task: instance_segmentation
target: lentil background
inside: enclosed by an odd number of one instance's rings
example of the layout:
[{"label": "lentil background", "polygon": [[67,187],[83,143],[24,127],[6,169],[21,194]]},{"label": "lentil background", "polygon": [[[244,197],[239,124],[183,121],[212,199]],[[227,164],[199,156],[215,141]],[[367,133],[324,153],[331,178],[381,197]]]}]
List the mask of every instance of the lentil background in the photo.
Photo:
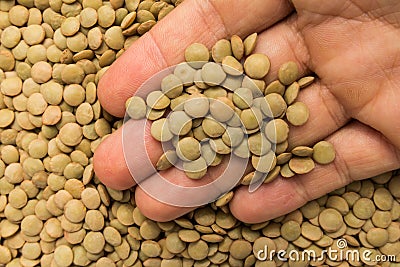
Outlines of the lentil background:
[{"label": "lentil background", "polygon": [[[182,1],[96,0],[0,0],[0,157],[0,266],[306,266],[310,265],[349,266],[376,265],[376,263],[326,259],[321,262],[312,261],[282,262],[275,257],[273,261],[256,260],[255,254],[266,245],[272,249],[294,250],[311,249],[320,254],[323,249],[336,245],[335,241],[344,237],[350,249],[370,250],[375,254],[397,255],[397,262],[400,261],[400,177],[398,172],[388,173],[363,181],[358,181],[311,202],[289,214],[264,223],[250,225],[237,221],[230,213],[227,205],[210,204],[171,222],[158,223],[145,218],[135,206],[132,190],[116,191],[103,186],[93,172],[92,155],[103,138],[122,125],[122,121],[114,118],[104,111],[96,97],[96,85],[108,66],[136,40],[176,7]],[[379,266],[398,266],[398,263],[381,262]]]}]

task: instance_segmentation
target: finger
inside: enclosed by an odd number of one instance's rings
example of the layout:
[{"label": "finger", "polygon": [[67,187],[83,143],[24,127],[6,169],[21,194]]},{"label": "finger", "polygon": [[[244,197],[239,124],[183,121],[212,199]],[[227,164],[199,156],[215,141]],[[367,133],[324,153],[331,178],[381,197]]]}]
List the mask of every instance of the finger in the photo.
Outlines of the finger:
[{"label": "finger", "polygon": [[306,104],[309,110],[309,119],[303,126],[293,126],[289,124],[290,131],[288,140],[289,144],[289,151],[293,148],[300,145],[312,146],[316,142],[325,138],[330,135],[349,122],[350,118],[346,113],[343,107],[327,88],[318,81],[308,87],[300,91],[299,95],[296,101],[300,101]]},{"label": "finger", "polygon": [[299,75],[303,76],[311,73],[308,67],[310,59],[309,53],[302,36],[298,31],[297,26],[298,17],[297,14],[293,14],[285,20],[275,25],[258,36],[257,46],[255,48],[254,53],[262,53],[268,56],[271,62],[271,67],[265,79],[267,83],[277,79],[279,67],[284,63],[291,61],[296,62],[299,68]]},{"label": "finger", "polygon": [[[313,57],[312,68],[320,77],[324,77],[323,81],[344,106],[351,116],[381,132],[400,149],[400,139],[398,133],[400,129],[400,111],[398,104],[400,100],[399,90],[400,62],[398,55],[400,50],[400,37],[398,33],[398,11],[398,2],[392,1],[332,1],[326,5],[315,5],[318,1],[311,0],[307,1],[293,1],[296,8],[302,19],[299,27],[306,40]],[[380,18],[389,18],[380,23],[376,23]]]},{"label": "finger", "polygon": [[[177,201],[182,200],[182,204],[185,201],[183,192],[177,193],[173,192],[175,188],[167,188],[167,186],[160,186],[161,179],[157,175],[161,175],[163,179],[175,185],[177,185],[192,188],[197,188],[209,184],[220,175],[227,164],[227,159],[225,158],[222,164],[214,168],[210,168],[205,176],[198,180],[189,179],[184,173],[184,172],[174,167],[148,178],[146,181],[154,182],[149,185],[143,184],[139,184],[135,191],[135,200],[137,205],[143,214],[147,217],[157,221],[167,221],[178,217],[194,209],[194,207],[185,207],[185,205],[176,206],[168,204],[161,200],[166,194],[176,198]],[[205,202],[211,200],[206,195],[192,194],[191,198],[206,198]],[[150,193],[145,188],[159,190],[159,193],[154,191]],[[213,190],[218,190],[217,188],[211,187],[209,188]]]},{"label": "finger", "polygon": [[230,203],[230,207],[233,214],[239,219],[245,222],[255,223],[275,218],[288,213],[298,208],[307,202],[346,185],[352,181],[366,178],[395,169],[400,168],[400,151],[395,149],[380,133],[360,123],[353,123],[338,131],[326,140],[332,142],[336,150],[336,158],[333,163],[325,166],[318,165],[313,171],[308,174],[294,177],[290,179],[278,178],[270,184],[266,184],[250,195],[246,187],[241,187],[235,192],[235,196]]},{"label": "finger", "polygon": [[[183,171],[173,168],[160,173],[165,180],[177,186],[184,186],[185,188],[171,188],[167,186],[160,186],[160,179],[154,175],[146,179],[145,183],[150,181],[151,185],[142,183],[137,186],[135,193],[135,200],[137,205],[143,214],[147,217],[157,221],[168,221],[176,218],[196,208],[216,199],[224,193],[232,188],[239,181],[243,174],[250,172],[250,164],[244,167],[242,163],[247,162],[247,160],[240,159],[241,163],[237,164],[237,159],[230,160],[227,155],[219,166],[209,168],[207,174],[199,180],[194,180],[187,178]],[[148,188],[154,189],[150,194]],[[166,194],[172,198],[165,198]],[[189,203],[192,207],[187,207]],[[174,202],[174,205],[168,204]]]},{"label": "finger", "polygon": [[200,42],[210,47],[219,39],[227,37],[233,34],[238,34],[243,37],[255,31],[260,31],[272,25],[286,16],[291,12],[292,8],[288,2],[283,0],[255,0],[250,3],[244,0],[232,1],[227,0],[219,1],[187,0],[173,11],[173,15],[167,17],[137,41],[110,67],[101,80],[98,87],[99,98],[104,108],[110,113],[119,117],[123,116],[125,110],[124,103],[137,89],[142,83],[158,72],[167,67],[183,61],[184,50],[190,43]]},{"label": "finger", "polygon": [[195,208],[188,207],[178,207],[166,204],[161,202],[154,198],[150,196],[138,186],[135,190],[135,201],[137,206],[143,215],[152,220],[160,222],[166,222],[172,220],[181,216],[189,212]]},{"label": "finger", "polygon": [[[308,106],[310,113],[309,120],[305,125],[298,127],[290,125],[289,143],[292,148],[299,145],[310,145],[328,136],[344,125],[349,121],[349,117],[340,103],[325,85],[321,84],[319,79],[307,88],[301,90],[296,101],[304,102]],[[306,75],[310,72],[308,68],[309,57],[307,49],[302,38],[297,31],[297,16],[293,15],[284,22],[278,24],[259,35],[258,44],[255,52],[266,54],[270,58],[271,64],[271,69],[266,78],[267,83],[276,79],[278,70],[281,65],[288,61],[295,61],[299,67],[300,76]]]},{"label": "finger", "polygon": [[[129,188],[136,184],[136,181],[140,181],[149,176],[155,171],[154,166],[163,152],[162,148],[159,142],[152,138],[150,131],[151,124],[143,120],[138,121],[130,120],[122,127],[106,138],[96,150],[94,156],[94,169],[97,176],[103,183],[111,188],[121,190]],[[131,172],[136,174],[135,179],[132,177]]]}]

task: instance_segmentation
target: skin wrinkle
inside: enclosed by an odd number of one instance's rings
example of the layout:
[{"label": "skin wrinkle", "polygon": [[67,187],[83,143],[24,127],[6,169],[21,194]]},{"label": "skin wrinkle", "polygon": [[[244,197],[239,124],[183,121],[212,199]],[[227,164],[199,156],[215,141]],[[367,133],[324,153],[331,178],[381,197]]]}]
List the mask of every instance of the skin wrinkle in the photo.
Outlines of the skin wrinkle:
[{"label": "skin wrinkle", "polygon": [[[207,28],[207,32],[212,33],[215,42],[219,39],[226,36],[230,36],[230,33],[223,19],[223,18],[216,8],[213,0],[207,0],[208,5],[206,6],[209,7],[205,10],[203,6],[204,0],[198,0],[194,2],[197,4],[201,11],[200,17],[201,17],[203,21]],[[212,29],[216,22],[217,22],[218,27],[217,26],[218,32],[214,32]],[[208,17],[212,18],[210,20],[205,18],[210,18]],[[219,32],[223,32],[220,35]]]},{"label": "skin wrinkle", "polygon": [[[303,129],[307,129],[306,132],[310,132],[314,127],[318,127],[318,125],[314,125],[314,121],[319,121],[321,112],[320,112],[313,117],[314,119],[309,121],[310,124],[304,128],[299,128],[295,127],[291,128],[289,135],[289,142],[290,144],[289,149],[291,149],[298,145],[312,145],[318,140],[325,137],[330,135],[347,124],[350,120],[350,117],[346,114],[344,109],[337,100],[330,92],[325,86],[321,85],[320,81],[317,81],[312,87],[305,89],[304,93],[301,93],[298,100],[301,102],[307,103],[310,107],[319,106],[321,110],[326,110],[327,112],[335,114],[334,119],[334,123],[336,127],[329,126],[329,131],[326,131],[326,126],[324,130],[324,135],[314,136],[311,140],[308,135],[303,135]],[[313,92],[319,95],[318,102],[314,103],[315,99],[308,99]],[[333,116],[329,116],[327,120],[328,121]],[[312,92],[308,91],[312,89]]]},{"label": "skin wrinkle", "polygon": [[[371,98],[366,101],[367,102],[360,103],[360,109],[352,109],[352,115],[356,118],[363,122],[368,122],[369,118],[369,113],[374,110],[377,105],[378,110],[383,97],[387,96],[387,90],[391,90],[389,91],[392,92],[396,89],[398,90],[398,86],[392,82],[391,76],[396,76],[392,74],[399,68],[394,66],[397,64],[395,64],[397,57],[398,59],[399,51],[392,60],[392,64],[385,66],[380,63],[375,57],[371,57],[371,61],[375,63],[377,71],[373,72],[377,76],[377,80],[383,80],[379,84],[378,88],[375,90],[376,94],[371,94]],[[373,51],[368,51],[366,54],[370,55],[373,54]],[[379,131],[379,124],[377,128]],[[395,93],[391,93],[392,96]],[[390,71],[388,74],[388,69]],[[400,128],[398,125],[397,128]]]},{"label": "skin wrinkle", "polygon": [[[385,150],[390,150],[393,156],[397,157],[393,149],[395,146],[391,144],[391,142],[380,132],[370,127],[358,122],[355,122],[351,124],[357,126],[350,133],[355,141],[355,142],[359,140],[355,139],[358,137],[358,130],[363,130],[362,127],[366,129],[369,135],[367,136],[368,141],[365,145],[369,145],[376,146],[376,143]],[[400,164],[400,161],[392,160],[394,161],[388,162],[385,161],[380,163],[380,168],[388,170],[386,171],[397,169]],[[364,165],[368,165],[372,172],[373,172],[373,166],[376,161],[376,159],[372,157],[370,158],[370,162],[366,162],[363,164],[364,159],[363,159],[361,154],[359,158],[355,156],[356,165],[360,165],[360,163]],[[349,167],[349,175],[353,181],[356,180],[360,180],[378,174],[372,173],[370,176],[366,177],[361,175],[357,172],[353,172]],[[382,152],[388,153],[388,151],[384,151]]]},{"label": "skin wrinkle", "polygon": [[[393,71],[393,67],[399,67],[400,65],[396,66],[395,62],[397,61],[398,57],[398,56],[400,52],[398,52],[393,59],[393,64],[385,68],[385,66],[384,66],[378,62],[376,58],[372,57],[371,56],[371,60],[378,66],[378,68],[377,72],[382,71],[386,76],[386,71],[387,69],[391,69],[391,71]],[[379,21],[373,21],[370,23],[378,23],[382,25],[376,25],[376,27],[377,29],[386,26]],[[372,51],[371,50],[364,54],[370,55],[374,55],[373,54],[374,51]],[[387,75],[386,77],[389,82],[390,80],[390,79]],[[360,42],[360,46],[362,49],[362,45]],[[353,30],[355,30],[354,28]]]},{"label": "skin wrinkle", "polygon": [[[284,190],[285,188],[286,178],[281,178],[283,177],[279,176],[268,185],[272,187],[276,190],[276,194],[274,197],[274,201],[275,203],[279,203],[286,206],[288,204],[292,203],[293,199],[298,197],[297,193],[295,193],[295,191],[288,190]],[[255,195],[257,194],[248,194],[247,196],[250,204],[252,202],[256,204],[254,205],[246,205],[247,212],[251,214],[259,214],[260,212],[260,204],[258,200],[258,196]],[[239,187],[238,190],[241,191],[246,191],[249,190],[245,187]],[[258,190],[261,190],[265,189],[264,185],[263,187]]]},{"label": "skin wrinkle", "polygon": [[[318,13],[311,12],[310,10],[301,10],[296,13],[301,14],[301,17],[308,17],[312,16],[314,17],[318,17],[320,18],[315,20],[317,21],[313,23],[312,22],[308,22],[309,26],[312,27],[316,25],[320,25],[323,23],[331,23],[331,21],[340,18],[344,20],[346,22],[350,21],[363,22],[371,21],[370,17],[369,16],[367,20],[359,20],[356,18],[365,16],[366,15],[361,13],[359,16],[345,16],[342,14],[346,9],[350,9],[352,7],[351,3],[347,1],[348,5],[347,6],[343,6],[343,9],[334,14],[332,14],[330,9],[326,14],[320,12]],[[298,29],[303,29],[308,25],[303,25]]]},{"label": "skin wrinkle", "polygon": [[[313,24],[310,22],[307,23],[303,25],[301,23],[297,23],[297,26],[299,31],[303,37],[305,46],[306,46],[307,51],[310,51],[310,47],[306,44],[310,42],[309,40],[307,41],[305,36],[305,32],[311,31],[317,24]],[[308,65],[308,66],[312,71],[317,72],[318,70],[314,61],[309,52],[307,53],[310,55],[310,59]],[[325,40],[323,41],[328,42],[332,39],[326,34],[323,35],[325,36],[317,36],[322,38],[318,39],[320,40]],[[299,21],[301,22],[301,17],[299,17]]]},{"label": "skin wrinkle", "polygon": [[398,163],[399,162],[400,164],[400,149],[397,149],[394,145],[393,147],[394,153],[396,157]]},{"label": "skin wrinkle", "polygon": [[[372,58],[375,62],[375,63],[378,67],[378,69],[377,73],[382,73],[386,79],[385,81],[389,83],[391,87],[393,87],[397,89],[398,91],[400,86],[392,82],[392,79],[397,76],[394,73],[394,71],[398,69],[400,70],[400,60],[399,59],[400,51],[399,51],[391,58],[393,58],[392,63],[391,65],[386,67],[381,64],[377,61]],[[396,62],[399,62],[397,65],[396,66]],[[371,53],[373,52],[372,50]]]},{"label": "skin wrinkle", "polygon": [[[396,62],[400,61],[400,52],[398,52],[398,54],[397,52],[393,58],[393,65],[392,63],[391,67],[384,69],[385,74],[386,73],[390,70],[390,72],[389,72],[393,79],[396,75],[392,72],[394,72],[394,69],[399,69],[400,67],[400,63],[396,65]],[[397,86],[397,85],[393,83],[393,85]]]},{"label": "skin wrinkle", "polygon": [[[337,127],[338,130],[349,122],[350,118],[343,107],[337,99],[326,86],[324,88],[321,84],[320,87],[320,91],[319,93],[326,109],[327,109],[328,113],[330,117],[335,123]],[[336,101],[339,105],[340,109],[343,112],[337,112],[328,107],[330,107],[331,106],[326,103],[328,97],[324,95],[322,90],[323,90]]]},{"label": "skin wrinkle", "polygon": [[[395,21],[398,27],[400,26],[400,12],[396,12],[395,14],[389,12],[398,9],[399,4],[398,1],[393,1],[393,7],[387,7],[387,3],[378,3],[381,2],[385,2],[383,1],[376,1],[374,6],[369,9],[366,9],[362,12],[364,12],[364,16],[366,16],[371,20],[378,20],[384,23],[389,24],[390,27],[397,28],[392,25],[393,24],[393,20],[387,19],[385,18],[388,17],[394,17],[394,21]],[[364,9],[360,6],[363,2],[359,3],[358,5],[355,0],[351,2],[361,10],[363,10]],[[386,13],[391,13],[389,14],[384,14]]]},{"label": "skin wrinkle", "polygon": [[[283,11],[285,5],[290,6],[290,11],[286,17],[291,17],[291,14],[295,14],[296,13],[294,9],[293,4],[290,2],[292,1],[281,1],[279,7],[277,8],[278,10],[282,8]],[[256,29],[256,32],[266,29],[271,23],[271,21],[277,21],[277,19],[275,16],[272,16],[270,20],[266,20],[264,24],[261,25],[263,26],[258,29]],[[279,17],[279,13],[278,12],[276,13],[273,14],[278,16],[276,17]],[[280,23],[279,22],[279,21],[275,23],[276,24]],[[281,19],[282,20],[286,18]]]},{"label": "skin wrinkle", "polygon": [[350,174],[350,168],[347,163],[340,154],[336,154],[335,159],[335,160],[333,163],[334,167],[336,171],[339,175],[340,179],[342,179],[342,184],[348,184],[355,180]]},{"label": "skin wrinkle", "polygon": [[[280,194],[283,198],[282,204],[287,204],[291,202],[293,198],[297,198],[300,196],[303,200],[306,194],[305,192],[302,192],[301,195],[297,194],[299,193],[295,191],[298,189],[296,187],[296,190],[288,194],[286,193]],[[279,176],[277,180],[280,184],[286,181],[283,181],[287,178],[282,178],[279,174]],[[278,186],[279,188],[279,185]]]},{"label": "skin wrinkle", "polygon": [[358,9],[360,13],[360,15],[356,16],[353,17],[354,20],[358,20],[356,19],[358,18],[360,22],[370,21],[371,18],[368,13],[371,11],[369,10],[365,10],[359,5],[354,2],[356,1],[349,1],[349,9],[351,5],[352,5]]},{"label": "skin wrinkle", "polygon": [[[316,197],[311,194],[311,191],[307,190],[306,191],[306,187],[303,182],[305,181],[299,179],[295,179],[294,182],[295,193],[293,197],[300,198],[300,200],[299,204],[302,205],[315,198]],[[291,212],[290,210],[289,212]]]},{"label": "skin wrinkle", "polygon": [[159,57],[161,62],[160,67],[162,69],[163,69],[170,65],[166,58],[162,52],[161,46],[162,47],[163,47],[158,41],[156,37],[154,35],[152,31],[147,32],[147,33],[149,36],[150,40],[154,43],[156,50],[157,48],[158,55],[158,59]]},{"label": "skin wrinkle", "polygon": [[396,146],[392,145],[391,144],[390,140],[384,135],[381,132],[381,138],[383,143],[387,143],[391,145],[391,149],[396,158],[398,163],[400,164],[400,148],[399,150]]},{"label": "skin wrinkle", "polygon": [[[321,6],[316,4],[315,7],[318,9],[315,11],[309,9],[314,6],[307,5],[307,12],[308,12],[307,16],[311,15],[316,16],[314,15],[325,17],[338,18],[342,18],[348,20],[350,19],[362,22],[369,21],[372,19],[366,12],[370,12],[368,10],[364,10],[361,6],[357,4],[352,1],[347,0],[337,8],[333,12],[332,7],[326,7],[325,12],[321,11]],[[335,6],[339,5],[334,1],[330,2]],[[356,8],[359,13],[354,14]],[[304,11],[300,8],[299,10]],[[324,21],[319,21],[320,23]]]},{"label": "skin wrinkle", "polygon": [[[289,47],[292,51],[292,53],[295,57],[296,61],[302,64],[302,68],[312,69],[310,67],[311,58],[310,55],[309,50],[304,39],[304,35],[303,35],[301,30],[299,30],[297,22],[297,16],[291,21],[289,20],[285,23],[293,34],[297,37],[295,42],[291,42],[285,38],[287,41]],[[340,114],[331,110],[325,102],[326,98],[321,92],[323,86],[320,84],[319,88],[321,97],[325,107],[328,111],[328,113],[333,120],[336,124],[338,129],[346,125],[339,122],[344,121],[339,119]],[[300,51],[306,51],[303,53],[296,53],[299,49],[295,49],[291,44],[296,44],[296,48],[301,47]],[[305,54],[304,59],[299,60],[297,54]],[[325,87],[333,98],[338,101],[336,97],[332,94],[325,84]],[[340,105],[341,110],[344,111],[343,105]],[[348,115],[343,115],[347,119]]]},{"label": "skin wrinkle", "polygon": [[[385,79],[385,80],[381,82],[377,90],[377,94],[379,95],[372,98],[366,102],[361,106],[360,110],[356,110],[356,112],[352,112],[352,116],[358,118],[360,118],[360,121],[363,121],[363,114],[365,111],[365,109],[367,109],[366,113],[368,114],[371,110],[374,110],[374,102],[376,102],[380,100],[379,94],[380,95],[382,95],[382,91],[386,88],[388,87],[386,83],[392,84],[390,85],[394,87],[398,87],[395,83],[394,85],[391,80],[386,73],[385,69],[381,69],[381,73],[382,72],[384,77],[380,77]],[[392,89],[391,92],[395,92]],[[377,75],[380,76],[382,75]],[[399,90],[398,88],[396,89]],[[394,95],[396,94],[391,94]]]},{"label": "skin wrinkle", "polygon": [[[288,46],[291,50],[292,54],[295,58],[295,61],[301,64],[300,68],[302,68],[306,69],[305,73],[308,73],[310,69],[309,65],[310,59],[310,55],[309,50],[305,42],[303,34],[299,31],[297,23],[297,16],[294,16],[292,20],[290,19],[285,23],[290,31],[291,34],[284,35],[284,37],[287,42]],[[289,36],[291,37],[295,36],[294,41],[289,41]],[[301,60],[298,55],[302,55],[302,56]],[[301,52],[295,52],[297,51],[303,51]],[[292,46],[295,45],[295,47]]]},{"label": "skin wrinkle", "polygon": [[[396,95],[396,91],[395,90],[399,91],[400,89],[400,85],[397,84],[393,82],[391,78],[393,78],[393,81],[396,76],[397,75],[393,72],[398,69],[400,73],[400,63],[396,66],[396,62],[400,62],[400,53],[399,51],[395,56],[393,60],[393,65],[382,70],[383,74],[384,73],[388,83],[389,83],[390,87],[395,89],[391,89],[391,94],[389,98],[393,98],[394,99]],[[400,124],[396,124],[392,127],[396,127],[392,130],[394,130],[394,132],[400,132]],[[396,103],[396,108],[400,108],[400,103]],[[379,92],[382,92],[382,90],[380,87]],[[382,87],[384,86],[382,83]]]},{"label": "skin wrinkle", "polygon": [[[396,14],[392,14],[384,15],[381,19],[383,20],[384,24],[385,22],[389,24],[396,24],[397,27],[394,28],[399,28],[400,26],[400,12],[396,12]],[[397,16],[395,15],[398,14]]]}]

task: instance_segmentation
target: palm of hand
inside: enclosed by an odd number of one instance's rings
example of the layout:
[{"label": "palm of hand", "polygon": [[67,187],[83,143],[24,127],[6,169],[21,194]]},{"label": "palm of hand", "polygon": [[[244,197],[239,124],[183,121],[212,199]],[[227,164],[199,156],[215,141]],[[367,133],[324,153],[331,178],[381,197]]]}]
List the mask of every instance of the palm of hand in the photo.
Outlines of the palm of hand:
[{"label": "palm of hand", "polygon": [[399,91],[400,83],[400,24],[400,15],[395,13],[396,9],[387,5],[391,1],[348,1],[344,0],[331,3],[324,3],[324,6],[319,5],[314,1],[299,1],[297,8],[299,16],[297,24],[302,34],[304,43],[308,50],[309,56],[309,66],[319,77],[322,85],[326,87],[335,96],[342,106],[343,110],[330,110],[332,116],[350,116],[382,133],[391,143],[400,149],[400,111],[399,107],[400,99]]},{"label": "palm of hand", "polygon": [[[315,72],[319,80],[299,94],[299,100],[304,102],[310,107],[310,120],[306,125],[291,129],[290,143],[294,146],[301,144],[311,145],[322,139],[327,139],[335,145],[337,157],[333,165],[319,166],[311,173],[287,180],[278,179],[270,184],[264,185],[251,195],[245,186],[238,187],[230,204],[231,211],[237,218],[247,222],[260,222],[285,214],[316,198],[356,180],[364,179],[400,167],[400,88],[400,3],[396,0],[340,0],[336,1],[302,0],[292,0],[296,12],[281,22],[274,24],[289,14],[293,8],[284,0],[254,0],[250,6],[246,0],[221,0],[217,1],[187,0],[176,10],[175,15],[165,19],[133,45],[109,70],[99,84],[99,98],[103,105],[112,115],[122,116],[125,101],[144,81],[163,68],[183,61],[183,51],[189,43],[200,42],[210,46],[218,39],[237,33],[243,36],[255,31],[263,31],[259,36],[257,51],[271,57],[272,69],[266,78],[267,82],[276,79],[277,66],[288,60],[296,60],[303,74]],[[111,187],[123,189],[133,186],[134,182],[128,171],[123,157],[121,141],[121,131],[116,131],[102,143],[95,153],[94,166],[97,174],[102,181]],[[146,216],[156,220],[171,220],[191,209],[168,206],[150,197],[138,187],[135,192],[136,202]],[[155,162],[162,153],[158,143],[149,140],[150,159]],[[178,172],[174,171],[166,175],[168,180],[187,185],[187,179]],[[139,160],[144,156],[138,153],[135,158]],[[193,16],[187,17],[189,11]]]}]

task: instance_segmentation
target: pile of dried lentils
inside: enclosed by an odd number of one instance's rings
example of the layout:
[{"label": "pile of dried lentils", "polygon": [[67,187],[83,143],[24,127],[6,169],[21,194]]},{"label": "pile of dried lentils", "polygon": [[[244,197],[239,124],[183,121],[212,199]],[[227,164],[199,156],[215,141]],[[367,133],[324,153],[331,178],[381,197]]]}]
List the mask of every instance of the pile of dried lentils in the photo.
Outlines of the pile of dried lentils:
[{"label": "pile of dried lentils", "polygon": [[[256,259],[257,252],[266,246],[270,249],[287,251],[309,249],[319,254],[328,247],[335,247],[337,240],[345,239],[349,249],[370,250],[373,254],[396,255],[400,261],[400,204],[400,177],[397,172],[388,173],[363,181],[358,181],[311,202],[289,214],[264,223],[250,225],[238,221],[231,215],[227,206],[207,205],[171,222],[155,222],[143,216],[135,205],[132,190],[118,191],[105,187],[93,173],[92,154],[103,138],[122,125],[122,121],[114,118],[103,110],[96,96],[97,83],[110,64],[132,44],[182,1],[176,0],[153,1],[125,0],[1,0],[0,5],[0,211],[0,266],[238,266],[360,266],[377,264],[363,261],[347,261],[341,258],[306,261],[283,261],[275,256],[268,260]],[[397,266],[399,263],[379,262],[378,266]]]}]

